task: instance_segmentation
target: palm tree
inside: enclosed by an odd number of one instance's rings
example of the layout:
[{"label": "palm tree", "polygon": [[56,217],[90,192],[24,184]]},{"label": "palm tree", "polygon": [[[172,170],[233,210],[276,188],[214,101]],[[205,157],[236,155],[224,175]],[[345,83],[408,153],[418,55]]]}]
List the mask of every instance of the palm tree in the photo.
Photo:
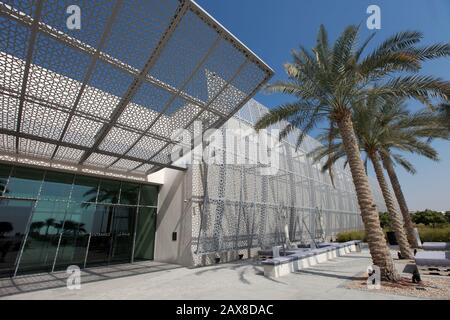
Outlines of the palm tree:
[{"label": "palm tree", "polygon": [[[414,227],[404,195],[396,173],[394,167],[394,163],[387,153],[381,151],[380,155],[383,161],[383,165],[388,173],[391,183],[402,213],[409,243],[410,243],[411,247],[415,248],[419,246],[417,239],[414,232]],[[444,130],[444,132],[440,131],[444,136],[437,136],[441,138],[448,139],[445,135],[445,130],[450,131],[450,104],[444,103],[437,108],[437,119],[439,122],[435,125],[440,126],[440,130]],[[409,163],[403,162],[402,165],[407,171],[413,174],[415,173],[414,167]],[[423,136],[433,138],[433,134],[431,131],[428,135],[425,131]],[[432,131],[436,132],[436,128],[432,128]],[[404,161],[401,158],[400,161]]]},{"label": "palm tree", "polygon": [[88,207],[92,205],[95,205],[95,203],[118,203],[118,199],[119,193],[117,190],[111,189],[106,189],[100,188],[100,190],[97,190],[97,188],[93,188],[84,193],[84,197],[88,198],[87,199],[86,202],[82,203],[82,207]]},{"label": "palm tree", "polygon": [[[415,235],[414,226],[401,186],[394,167],[394,163],[398,163],[408,172],[412,174],[416,173],[414,166],[405,159],[398,155],[391,154],[391,147],[387,146],[379,152],[383,165],[387,172],[402,215],[409,244],[413,248],[419,247],[418,240]],[[409,125],[410,129],[409,133],[418,138],[428,138],[428,140],[436,138],[449,139],[450,133],[446,125],[442,125],[442,115],[438,113],[430,116],[416,116],[416,123]],[[437,152],[428,145],[418,144],[409,146],[409,149],[404,150],[419,154],[436,161],[438,161]]]},{"label": "palm tree", "polygon": [[55,219],[51,218],[47,219],[46,219],[44,223],[46,227],[45,237],[47,238],[49,231],[50,227],[54,227],[55,225]]},{"label": "palm tree", "polygon": [[384,41],[371,53],[363,55],[367,46],[373,38],[373,34],[359,46],[357,44],[358,26],[348,26],[335,42],[333,46],[329,45],[326,29],[321,25],[318,35],[316,46],[310,51],[302,47],[297,51],[292,52],[293,63],[284,64],[289,80],[275,82],[267,87],[268,91],[293,95],[297,101],[279,106],[262,117],[255,125],[255,129],[259,130],[286,119],[290,123],[280,132],[280,138],[284,138],[297,127],[303,132],[297,137],[297,148],[301,144],[304,136],[322,120],[327,120],[331,128],[338,128],[340,133],[355,187],[362,218],[367,234],[367,239],[373,263],[380,268],[383,279],[395,281],[400,278],[396,270],[382,230],[380,226],[378,213],[360,155],[358,142],[354,132],[352,118],[352,106],[359,101],[364,101],[369,94],[415,98],[428,105],[433,97],[447,99],[450,95],[450,83],[438,78],[417,75],[397,76],[398,71],[418,73],[422,61],[438,57],[450,55],[450,44],[440,44],[424,47],[416,46],[422,37],[422,33],[409,31],[396,34]]},{"label": "palm tree", "polygon": [[33,232],[40,232],[40,228],[41,230],[45,225],[45,223],[41,221],[35,221],[37,222],[32,222],[30,226],[30,231]]},{"label": "palm tree", "polygon": [[76,235],[80,233],[85,233],[86,231],[85,227],[84,229],[85,223],[82,223],[70,220],[66,220],[64,223],[64,228],[63,226],[64,231],[68,231],[74,233],[72,234]]},{"label": "palm tree", "polygon": [[[380,160],[383,159],[383,163],[390,164],[394,173],[392,158],[410,172],[415,172],[414,166],[400,155],[392,153],[393,149],[423,155],[433,160],[438,161],[437,152],[427,143],[423,141],[422,137],[433,138],[448,138],[448,132],[439,125],[439,117],[431,112],[419,112],[411,115],[402,101],[398,99],[382,99],[375,97],[370,97],[367,101],[353,108],[353,119],[356,135],[359,141],[360,149],[367,154],[365,165],[367,167],[367,159],[371,160],[383,195],[394,232],[400,248],[401,255],[405,258],[412,259],[413,255],[410,248],[410,236],[415,239],[411,218],[408,211],[402,213],[405,227],[396,206],[395,199],[390,190],[384,175]],[[331,166],[340,158],[346,155],[337,129],[332,132],[327,132],[318,138],[322,141],[329,141],[331,136],[334,142],[330,145],[318,147],[310,153],[316,162],[325,157],[329,158],[321,170],[331,170]]]},{"label": "palm tree", "polygon": [[[383,161],[383,165],[388,173],[391,183],[402,213],[409,242],[412,248],[417,248],[419,244],[415,235],[414,227],[404,195],[401,186],[394,168],[394,163],[388,153],[382,151],[380,155]],[[442,103],[437,109],[437,114],[433,116],[435,119],[423,119],[423,121],[419,120],[418,124],[420,127],[422,121],[423,128],[422,132],[416,131],[416,135],[429,138],[429,139],[438,138],[449,139],[450,131],[450,104],[446,103]],[[408,172],[415,174],[416,170],[411,164],[403,159],[397,159],[397,162],[401,164]]]},{"label": "palm tree", "polygon": [[0,238],[3,238],[4,236],[4,234],[8,233],[14,230],[12,223],[5,221],[0,221]]}]

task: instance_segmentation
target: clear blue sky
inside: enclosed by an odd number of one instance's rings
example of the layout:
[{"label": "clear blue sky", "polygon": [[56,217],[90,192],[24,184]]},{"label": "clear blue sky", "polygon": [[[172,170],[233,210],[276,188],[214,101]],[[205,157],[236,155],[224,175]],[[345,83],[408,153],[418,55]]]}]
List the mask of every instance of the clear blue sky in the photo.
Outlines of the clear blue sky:
[{"label": "clear blue sky", "polygon": [[[309,48],[314,45],[317,31],[321,23],[325,25],[332,41],[347,25],[362,23],[363,29],[362,38],[370,32],[365,28],[367,16],[366,10],[369,5],[375,4],[381,7],[381,27],[374,39],[374,45],[393,33],[404,30],[419,30],[425,35],[424,44],[439,42],[450,42],[450,0],[342,0],[338,1],[334,0],[198,0],[197,2],[275,70],[274,79],[284,79],[283,63],[290,61],[290,51],[300,44]],[[397,170],[411,210],[430,208],[437,210],[450,210],[450,141],[437,141],[432,144],[440,153],[440,162],[433,162],[417,156],[407,155],[408,159],[415,164],[418,172],[415,176],[406,173],[402,168]],[[450,81],[450,58],[425,63],[422,73],[440,77]],[[291,98],[284,95],[267,95],[260,92],[255,98],[270,108]],[[411,103],[411,109],[416,110],[420,107],[417,103]]]}]

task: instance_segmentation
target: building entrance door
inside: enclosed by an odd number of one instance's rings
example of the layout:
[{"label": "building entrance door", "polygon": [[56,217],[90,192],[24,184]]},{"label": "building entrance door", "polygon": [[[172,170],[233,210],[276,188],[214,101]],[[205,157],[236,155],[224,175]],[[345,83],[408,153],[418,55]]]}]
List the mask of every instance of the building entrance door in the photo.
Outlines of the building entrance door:
[{"label": "building entrance door", "polygon": [[133,241],[135,229],[136,208],[127,206],[107,205],[97,205],[94,215],[88,248],[86,266],[101,265],[112,263],[127,262],[131,262],[133,247]]}]

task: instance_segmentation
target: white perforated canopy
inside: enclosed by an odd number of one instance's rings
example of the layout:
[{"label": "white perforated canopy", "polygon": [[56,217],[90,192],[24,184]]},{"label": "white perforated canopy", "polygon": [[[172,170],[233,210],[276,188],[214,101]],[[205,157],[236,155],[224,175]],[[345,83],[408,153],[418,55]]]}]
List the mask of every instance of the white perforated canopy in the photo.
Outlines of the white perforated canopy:
[{"label": "white perforated canopy", "polygon": [[[168,156],[173,145],[171,134],[175,129],[184,128],[191,131],[195,120],[203,121],[203,130],[221,125],[247,102],[272,75],[272,70],[245,46],[192,1],[166,0],[8,0],[0,2],[0,161],[18,161],[39,165],[141,179],[150,172],[162,167],[175,167]],[[80,7],[81,29],[69,29],[67,8],[72,5]]]}]

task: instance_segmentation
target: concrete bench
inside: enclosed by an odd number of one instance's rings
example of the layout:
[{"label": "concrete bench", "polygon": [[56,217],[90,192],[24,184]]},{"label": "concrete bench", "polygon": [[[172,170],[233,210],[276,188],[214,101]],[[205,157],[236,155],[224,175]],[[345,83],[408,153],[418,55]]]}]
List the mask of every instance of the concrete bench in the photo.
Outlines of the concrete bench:
[{"label": "concrete bench", "polygon": [[450,250],[450,242],[425,242],[421,245],[424,250],[431,251],[443,251]]},{"label": "concrete bench", "polygon": [[292,249],[284,249],[283,246],[274,246],[273,248],[267,249],[258,250],[258,256],[263,257],[267,257],[274,258],[277,256],[276,251],[278,252],[278,256],[284,256],[289,255],[295,253]]},{"label": "concrete bench", "polygon": [[267,277],[276,278],[315,265],[348,253],[357,251],[361,241],[351,241],[343,243],[334,243],[332,245],[310,250],[293,250],[298,251],[290,255],[269,259],[262,261],[264,268],[264,275]]},{"label": "concrete bench", "polygon": [[340,246],[341,244],[342,243],[332,242],[321,242],[323,243],[318,243],[317,246],[319,248],[327,247],[332,246]]},{"label": "concrete bench", "polygon": [[417,266],[439,266],[446,267],[450,266],[450,252],[440,251],[424,251],[416,253],[415,257],[415,261]]},{"label": "concrete bench", "polygon": [[[284,249],[281,247],[280,246],[279,255],[282,256],[287,256],[294,255],[299,253],[306,252],[311,250],[313,250],[308,247],[303,247],[295,249]],[[264,257],[269,257],[272,259],[276,258],[275,257],[272,249],[265,249],[263,250],[258,250],[258,255]]]}]

